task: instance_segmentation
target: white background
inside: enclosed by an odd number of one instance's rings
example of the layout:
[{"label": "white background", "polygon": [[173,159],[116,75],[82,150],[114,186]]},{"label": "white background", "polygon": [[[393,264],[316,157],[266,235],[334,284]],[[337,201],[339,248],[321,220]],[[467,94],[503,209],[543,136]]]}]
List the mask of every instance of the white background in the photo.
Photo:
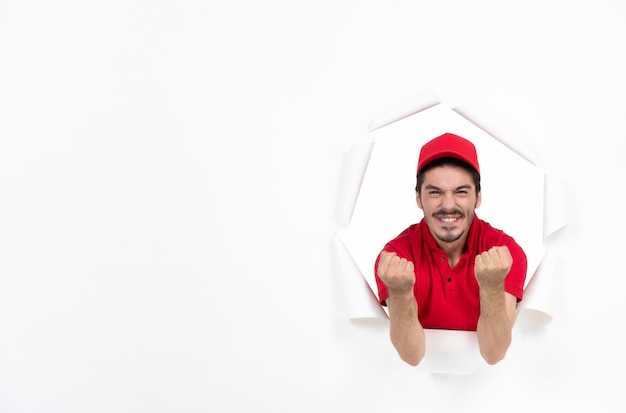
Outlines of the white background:
[{"label": "white background", "polygon": [[[622,192],[624,145],[626,7],[616,1],[370,1],[168,1],[114,0],[105,2],[0,0],[0,412],[263,412],[378,411],[484,412],[623,411],[624,335],[622,331],[624,226]],[[336,200],[344,151],[366,139],[370,120],[426,88],[451,105],[482,103],[534,147],[541,167],[565,177],[569,208],[569,226],[558,234],[551,247],[563,260],[553,324],[513,342],[506,359],[496,366],[483,366],[471,376],[433,375],[417,371],[400,361],[388,341],[386,322],[350,323],[341,313],[332,272],[331,239],[337,229]]]}]

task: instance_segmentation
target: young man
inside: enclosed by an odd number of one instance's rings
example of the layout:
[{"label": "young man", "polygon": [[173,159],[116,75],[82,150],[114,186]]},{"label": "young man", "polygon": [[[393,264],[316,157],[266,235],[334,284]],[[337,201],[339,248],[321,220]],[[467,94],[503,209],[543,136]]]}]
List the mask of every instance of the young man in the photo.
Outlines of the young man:
[{"label": "young man", "polygon": [[412,365],[418,365],[425,353],[424,329],[452,329],[476,331],[481,354],[487,363],[494,364],[503,359],[511,342],[511,332],[515,317],[516,304],[522,297],[527,268],[526,254],[514,239],[476,216],[475,211],[481,204],[480,170],[475,146],[469,141],[457,135],[446,133],[428,142],[421,148],[417,170],[416,201],[419,208],[423,210],[423,220],[410,226],[387,244],[376,259],[375,274],[381,304],[388,306],[390,322],[390,338],[401,359]]}]

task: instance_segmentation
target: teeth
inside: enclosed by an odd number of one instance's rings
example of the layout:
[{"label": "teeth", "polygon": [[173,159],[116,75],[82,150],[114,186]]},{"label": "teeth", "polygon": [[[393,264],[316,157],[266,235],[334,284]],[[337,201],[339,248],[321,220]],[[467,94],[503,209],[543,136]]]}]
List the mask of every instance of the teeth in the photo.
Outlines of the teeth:
[{"label": "teeth", "polygon": [[455,221],[457,219],[455,218],[442,218],[442,221],[447,223],[451,223]]}]

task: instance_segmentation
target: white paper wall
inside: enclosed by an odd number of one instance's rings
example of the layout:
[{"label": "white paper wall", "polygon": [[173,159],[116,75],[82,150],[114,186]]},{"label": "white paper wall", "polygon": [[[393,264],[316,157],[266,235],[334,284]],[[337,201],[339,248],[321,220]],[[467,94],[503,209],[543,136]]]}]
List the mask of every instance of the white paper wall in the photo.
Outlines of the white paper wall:
[{"label": "white paper wall", "polygon": [[[185,412],[454,411],[477,412],[624,411],[620,381],[613,377],[625,367],[621,306],[624,283],[621,263],[624,228],[620,188],[625,151],[623,126],[626,63],[622,57],[626,8],[617,2],[530,1],[514,5],[496,1],[402,1],[234,2],[170,1],[0,1],[0,412]],[[561,258],[551,324],[516,338],[505,360],[495,366],[482,365],[471,375],[430,374],[401,363],[389,342],[385,319],[348,320],[335,274],[334,237],[346,217],[338,212],[345,152],[368,141],[371,122],[426,89],[451,107],[483,108],[526,143],[543,169],[562,177],[569,224],[554,235],[546,246]]]}]

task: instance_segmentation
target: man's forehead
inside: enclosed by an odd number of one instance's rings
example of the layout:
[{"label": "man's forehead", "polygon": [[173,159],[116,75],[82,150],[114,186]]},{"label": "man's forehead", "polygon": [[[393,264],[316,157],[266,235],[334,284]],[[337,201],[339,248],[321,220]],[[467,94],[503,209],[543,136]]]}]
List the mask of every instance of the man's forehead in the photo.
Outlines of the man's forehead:
[{"label": "man's forehead", "polygon": [[443,189],[443,186],[447,186],[447,189],[454,189],[460,186],[467,185],[474,186],[473,178],[471,173],[465,169],[461,167],[450,165],[443,165],[434,167],[423,172],[423,185],[433,185]]}]

